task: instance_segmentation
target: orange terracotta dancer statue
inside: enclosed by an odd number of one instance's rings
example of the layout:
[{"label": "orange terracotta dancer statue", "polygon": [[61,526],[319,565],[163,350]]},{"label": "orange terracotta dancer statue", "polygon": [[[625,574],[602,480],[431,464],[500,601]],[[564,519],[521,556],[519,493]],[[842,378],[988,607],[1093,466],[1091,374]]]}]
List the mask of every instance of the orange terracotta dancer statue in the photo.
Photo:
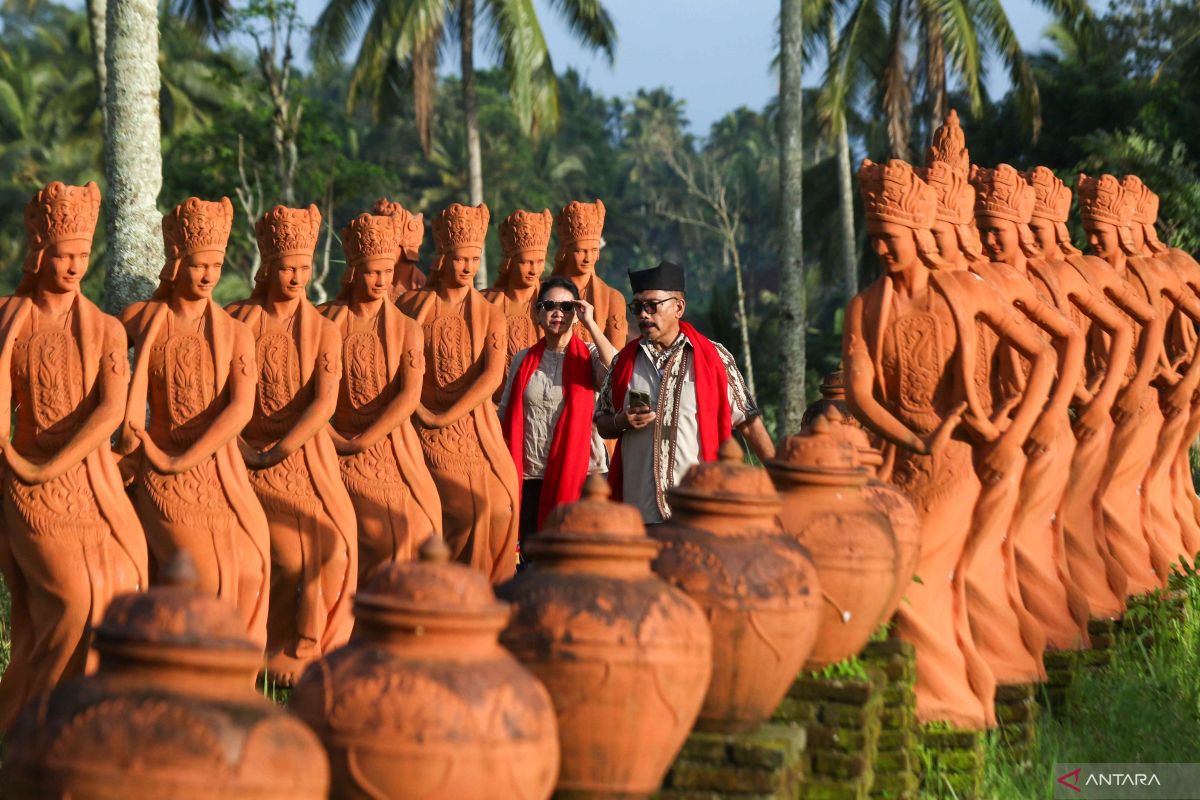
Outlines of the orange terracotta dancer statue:
[{"label": "orange terracotta dancer statue", "polygon": [[[603,203],[598,199],[591,203],[572,201],[561,210],[556,220],[558,248],[555,254],[553,274],[569,278],[577,285],[582,299],[593,306],[595,318],[612,346],[619,351],[627,341],[629,328],[623,295],[600,278],[596,272],[606,211]],[[574,333],[590,344],[592,338],[577,322]]]},{"label": "orange terracotta dancer statue", "polygon": [[341,457],[341,475],[353,503],[358,525],[358,586],[365,586],[382,569],[392,562],[414,560],[419,547],[431,535],[440,533],[442,511],[437,490],[426,467],[411,419],[420,397],[425,362],[420,328],[388,300],[398,245],[398,232],[388,217],[361,213],[341,231],[347,266],[339,296],[322,310],[341,334],[342,347],[340,392],[332,422],[334,446]]},{"label": "orange terracotta dancer statue", "polygon": [[[1147,529],[1144,489],[1164,422],[1163,407],[1172,409],[1172,415],[1191,408],[1191,382],[1197,380],[1195,359],[1181,379],[1169,365],[1159,364],[1163,351],[1161,338],[1145,348],[1145,358],[1158,366],[1158,378],[1171,386],[1160,394],[1151,387],[1130,385],[1120,405],[1128,409],[1136,408],[1128,420],[1116,426],[1099,491],[1110,550],[1127,576],[1126,595],[1144,594],[1165,584],[1170,557],[1153,531]],[[1168,319],[1178,309],[1194,320],[1200,317],[1200,304],[1174,273],[1144,254],[1131,229],[1135,201],[1111,174],[1096,178],[1080,175],[1077,188],[1081,218],[1092,250],[1133,287],[1138,296],[1156,308],[1163,319]]]},{"label": "orange terracotta dancer statue", "polygon": [[[1071,317],[1085,334],[1087,345],[1085,386],[1100,386],[1088,403],[1076,406],[1075,449],[1072,456],[1061,513],[1066,560],[1071,578],[1087,599],[1091,617],[1114,619],[1124,613],[1126,579],[1123,569],[1110,552],[1098,490],[1116,420],[1123,424],[1136,412],[1140,390],[1129,391],[1129,387],[1147,387],[1157,368],[1153,360],[1145,357],[1148,347],[1161,339],[1162,321],[1154,307],[1143,299],[1102,260],[1081,254],[1072,244],[1066,225],[1073,197],[1069,188],[1046,167],[1040,166],[1025,176],[1034,190],[1036,199],[1029,226],[1040,261],[1031,261],[1031,272],[1046,272],[1058,280],[1071,304]],[[1122,336],[1119,328],[1114,334],[1095,314],[1105,302],[1118,311],[1130,336]],[[1090,312],[1083,304],[1087,286],[1096,297]],[[1118,379],[1118,393],[1110,399],[1112,376]]]},{"label": "orange terracotta dancer statue", "polygon": [[[546,209],[539,213],[518,210],[504,220],[499,230],[503,256],[496,282],[492,289],[484,292],[484,296],[503,311],[507,330],[507,343],[505,377],[507,379],[514,355],[533,346],[541,337],[534,308],[545,267],[546,254],[553,225],[553,215]],[[492,398],[499,404],[500,391]]]},{"label": "orange terracotta dancer statue", "polygon": [[80,292],[101,202],[97,185],[71,186],[55,181],[36,193],[24,211],[28,248],[17,292],[0,307],[0,444],[7,467],[3,475],[3,532],[0,536],[0,570],[11,597],[11,659],[0,681],[0,732],[7,730],[22,704],[50,690],[63,679],[82,675],[89,662],[90,633],[113,596],[147,588],[147,551],[144,532],[124,491],[108,438],[121,422],[129,373],[124,332],[116,319],[104,314]]},{"label": "orange terracotta dancer statue", "polygon": [[426,368],[417,413],[417,428],[425,458],[442,500],[443,536],[456,559],[480,569],[498,584],[515,573],[518,517],[518,478],[491,398],[503,382],[506,353],[506,336],[503,312],[473,287],[490,215],[486,205],[472,207],[455,204],[444,210],[433,222],[439,257],[430,278],[432,289],[406,294],[400,299],[400,308],[419,323],[424,335]]},{"label": "orange terracotta dancer statue", "polygon": [[241,452],[250,472],[250,481],[265,512],[270,529],[271,572],[267,640],[268,674],[278,685],[292,686],[308,663],[347,641],[353,624],[350,605],[357,578],[357,532],[353,506],[340,477],[338,459],[326,424],[335,411],[341,370],[341,339],[334,325],[322,317],[305,296],[322,219],[316,205],[303,210],[277,206],[264,214],[255,227],[262,263],[252,295],[226,310],[249,327],[255,338],[258,375],[254,415],[241,434]]},{"label": "orange terracotta dancer statue", "polygon": [[[971,512],[981,488],[969,442],[947,438],[962,420],[971,438],[982,442],[978,473],[993,482],[1015,479],[1021,447],[1047,397],[1054,370],[1054,353],[1027,321],[971,272],[945,271],[930,230],[936,211],[936,194],[904,161],[893,160],[884,165],[865,161],[858,177],[873,249],[887,272],[851,301],[847,309],[843,351],[847,405],[861,422],[896,448],[891,480],[912,497],[922,526],[918,572],[923,582],[910,586],[895,618],[897,635],[915,645],[917,653],[917,715],[922,722],[942,720],[971,729],[994,725],[995,678],[974,645],[966,612],[965,555],[971,533]],[[1002,343],[1016,348],[1033,363],[1024,394],[1003,434],[988,418],[975,378],[978,321],[987,325]]]},{"label": "orange terracotta dancer statue", "polygon": [[136,354],[120,444],[121,452],[131,455],[141,446],[133,499],[147,536],[153,564],[160,569],[183,549],[196,564],[201,591],[235,603],[246,623],[248,636],[265,648],[269,591],[270,541],[267,519],[251,486],[236,438],[253,415],[256,378],[255,343],[249,327],[235,320],[211,299],[219,280],[234,212],[228,197],[212,203],[192,197],[163,217],[166,262],[151,300],[133,303],[121,315]]},{"label": "orange terracotta dancer statue", "polygon": [[[1063,357],[1058,385],[1026,448],[1028,459],[1018,492],[1017,502],[1004,546],[1013,553],[1020,600],[1039,625],[1047,645],[1056,649],[1077,649],[1087,642],[1088,603],[1086,595],[1075,583],[1067,566],[1062,512],[1077,435],[1084,441],[1106,426],[1129,357],[1132,332],[1118,310],[1066,262],[1045,260],[1029,226],[1038,195],[1024,175],[1005,164],[993,170],[976,169],[971,177],[977,191],[976,221],[992,264],[978,268],[998,286],[1010,282],[1016,288],[1015,301],[1033,319],[1046,318],[1046,331],[1059,339],[1061,350],[1075,349]],[[1116,352],[1107,362],[1115,368],[1104,375],[1093,394],[1086,390],[1083,369],[1086,341],[1084,333],[1093,324],[1109,335],[1109,348]],[[1078,399],[1074,430],[1065,404],[1071,400],[1072,386]],[[1024,372],[1015,370],[1017,379],[1024,380]]]},{"label": "orange terracotta dancer statue", "polygon": [[[1158,540],[1158,570],[1161,576],[1168,574],[1172,563],[1178,565],[1182,555],[1190,563],[1200,548],[1200,532],[1193,513],[1195,493],[1189,472],[1185,482],[1175,478],[1180,453],[1196,436],[1193,428],[1191,439],[1186,436],[1192,426],[1192,410],[1198,404],[1194,399],[1179,410],[1174,407],[1170,398],[1172,392],[1187,393],[1187,386],[1191,387],[1190,398],[1196,398],[1195,383],[1176,387],[1160,383],[1160,404],[1165,420],[1145,484],[1147,527]],[[1178,285],[1177,290],[1181,297],[1196,298],[1200,280],[1200,267],[1190,255],[1176,248],[1170,248],[1159,240],[1155,228],[1160,198],[1135,175],[1126,175],[1121,181],[1127,197],[1135,204],[1130,231],[1133,245],[1152,258],[1166,274],[1164,285]],[[1164,343],[1164,355],[1172,370],[1188,367],[1193,361],[1196,351],[1196,335],[1194,323],[1182,309],[1175,309],[1167,321]],[[1199,381],[1200,373],[1191,373]]]},{"label": "orange terracotta dancer statue", "polygon": [[404,292],[423,288],[427,282],[426,275],[418,268],[419,253],[424,237],[424,219],[421,213],[414,215],[397,202],[390,201],[386,198],[381,198],[374,205],[373,214],[392,217],[398,239],[398,253],[394,266],[392,287],[389,293],[389,301],[395,303]]},{"label": "orange terracotta dancer statue", "polygon": [[975,190],[969,181],[971,165],[963,131],[956,111],[951,110],[945,122],[935,132],[926,156],[926,167],[917,173],[937,192],[938,204],[936,218],[930,230],[937,244],[938,253],[948,269],[967,269],[970,264],[987,261],[974,221]]}]

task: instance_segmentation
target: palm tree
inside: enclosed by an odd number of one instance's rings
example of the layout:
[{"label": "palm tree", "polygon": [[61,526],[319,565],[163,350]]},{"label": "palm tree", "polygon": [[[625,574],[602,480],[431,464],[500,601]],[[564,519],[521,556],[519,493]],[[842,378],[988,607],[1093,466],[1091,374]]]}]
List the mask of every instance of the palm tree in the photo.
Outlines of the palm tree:
[{"label": "palm tree", "polygon": [[[364,90],[373,94],[378,105],[384,89],[403,81],[411,83],[414,107],[423,148],[428,155],[431,145],[431,121],[436,70],[443,48],[458,43],[461,75],[461,94],[467,155],[469,200],[473,204],[483,203],[483,178],[475,68],[476,25],[485,26],[485,40],[498,61],[515,108],[525,128],[536,135],[540,129],[558,124],[557,81],[533,0],[329,0],[317,21],[311,43],[314,59],[343,57],[352,42],[363,37],[351,74],[350,104]],[[611,18],[599,0],[551,0],[578,39],[612,59],[617,39]],[[486,264],[475,279],[480,288],[488,285]]]},{"label": "palm tree", "polygon": [[805,391],[807,314],[803,255],[802,196],[803,172],[803,99],[802,76],[803,66],[804,0],[781,0],[780,28],[781,36],[779,119],[782,238],[781,269],[780,328],[782,335],[783,377],[776,433],[780,437],[798,432],[806,403]]},{"label": "palm tree", "polygon": [[[948,79],[952,76],[966,96],[974,114],[983,110],[983,60],[989,50],[999,56],[1017,90],[1020,111],[1036,136],[1040,128],[1040,100],[1034,74],[1012,30],[1001,0],[852,0],[836,10],[845,16],[837,47],[832,51],[826,80],[830,108],[846,109],[869,84],[873,103],[886,118],[888,143],[893,157],[911,159],[913,95],[922,89],[927,113],[926,123],[930,131],[944,119],[948,108]],[[1091,16],[1088,0],[1038,0],[1039,4],[1061,18],[1071,19]]]}]

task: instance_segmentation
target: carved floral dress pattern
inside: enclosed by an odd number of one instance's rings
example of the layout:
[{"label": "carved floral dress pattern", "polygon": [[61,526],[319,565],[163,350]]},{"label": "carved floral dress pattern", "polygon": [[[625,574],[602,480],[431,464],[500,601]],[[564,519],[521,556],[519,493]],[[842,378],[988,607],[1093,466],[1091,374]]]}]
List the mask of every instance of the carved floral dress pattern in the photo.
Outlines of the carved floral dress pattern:
[{"label": "carved floral dress pattern", "polygon": [[[343,358],[344,362],[342,396],[349,399],[349,403],[339,403],[336,428],[347,435],[354,435],[366,429],[376,416],[384,410],[390,400],[385,350],[379,333],[380,315],[375,315],[363,324],[351,315],[350,330],[343,341]],[[375,498],[386,503],[389,497],[407,491],[390,437],[385,437],[363,452],[340,458],[342,477],[349,491],[355,495]]]},{"label": "carved floral dress pattern", "polygon": [[[432,318],[422,326],[426,344],[427,382],[432,376],[435,411],[447,408],[465,391],[477,377],[471,363],[473,350],[468,324],[462,315],[445,312],[440,301]],[[486,463],[472,414],[466,414],[452,424],[439,428],[417,427],[425,457],[432,468],[447,472],[480,473]]]}]

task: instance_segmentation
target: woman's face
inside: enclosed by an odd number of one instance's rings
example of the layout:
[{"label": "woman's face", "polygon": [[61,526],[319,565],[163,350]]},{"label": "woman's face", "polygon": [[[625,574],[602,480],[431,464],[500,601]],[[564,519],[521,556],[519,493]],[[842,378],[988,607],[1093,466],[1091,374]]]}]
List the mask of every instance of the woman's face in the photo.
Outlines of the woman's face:
[{"label": "woman's face", "polygon": [[220,278],[224,257],[224,251],[202,251],[184,256],[181,261],[174,280],[174,293],[179,297],[186,300],[209,299]]},{"label": "woman's face", "polygon": [[[558,335],[567,331],[575,321],[574,297],[567,289],[556,287],[546,291],[538,302],[537,319],[539,325],[545,333]],[[542,304],[554,304],[547,310]],[[571,304],[565,312],[563,303]]]}]

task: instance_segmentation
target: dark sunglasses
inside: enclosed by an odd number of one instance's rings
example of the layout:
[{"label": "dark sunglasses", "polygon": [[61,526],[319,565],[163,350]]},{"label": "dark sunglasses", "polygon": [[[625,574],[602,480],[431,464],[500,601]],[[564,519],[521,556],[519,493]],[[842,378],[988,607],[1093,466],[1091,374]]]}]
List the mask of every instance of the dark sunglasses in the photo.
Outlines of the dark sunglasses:
[{"label": "dark sunglasses", "polygon": [[545,300],[537,302],[536,306],[537,310],[548,313],[558,310],[565,315],[574,314],[576,310],[575,301],[548,301]]},{"label": "dark sunglasses", "polygon": [[627,307],[632,314],[637,315],[644,311],[651,315],[657,313],[658,307],[664,303],[673,300],[678,300],[678,298],[670,297],[657,300],[634,301],[627,304]]}]

